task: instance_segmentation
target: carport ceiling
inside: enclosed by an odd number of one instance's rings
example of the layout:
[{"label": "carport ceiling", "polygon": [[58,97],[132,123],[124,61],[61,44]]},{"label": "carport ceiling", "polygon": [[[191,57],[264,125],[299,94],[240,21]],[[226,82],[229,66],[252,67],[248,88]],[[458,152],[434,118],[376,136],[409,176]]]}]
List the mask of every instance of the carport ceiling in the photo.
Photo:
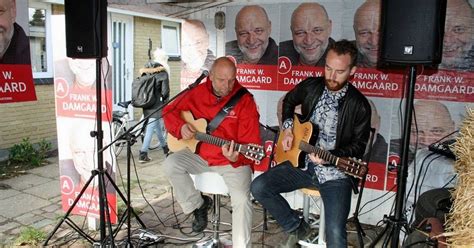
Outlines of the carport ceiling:
[{"label": "carport ceiling", "polygon": [[175,1],[167,0],[108,0],[109,6],[120,6],[123,8],[139,10],[140,9],[147,9],[164,16],[175,18],[186,18],[192,13],[215,7],[221,6],[234,1],[230,0],[226,1],[202,1],[180,0]]}]

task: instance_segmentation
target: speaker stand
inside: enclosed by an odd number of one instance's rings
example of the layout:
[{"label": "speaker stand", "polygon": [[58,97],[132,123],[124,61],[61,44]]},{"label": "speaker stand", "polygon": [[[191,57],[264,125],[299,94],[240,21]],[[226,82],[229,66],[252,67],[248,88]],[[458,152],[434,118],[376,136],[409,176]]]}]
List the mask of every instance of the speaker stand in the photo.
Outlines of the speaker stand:
[{"label": "speaker stand", "polygon": [[395,216],[385,216],[383,221],[387,224],[384,229],[376,238],[370,246],[370,247],[374,247],[377,242],[386,234],[387,235],[384,240],[383,247],[387,247],[389,241],[391,241],[391,247],[395,248],[399,247],[399,237],[401,228],[404,227],[407,232],[408,230],[408,226],[406,218],[404,215],[405,205],[405,199],[406,183],[408,174],[408,170],[409,148],[413,106],[414,96],[414,88],[416,81],[416,69],[415,65],[410,65],[409,72],[409,83],[406,85],[407,99],[405,103],[405,109],[403,133],[401,151],[401,161],[398,166],[397,183],[396,203],[395,208]]}]

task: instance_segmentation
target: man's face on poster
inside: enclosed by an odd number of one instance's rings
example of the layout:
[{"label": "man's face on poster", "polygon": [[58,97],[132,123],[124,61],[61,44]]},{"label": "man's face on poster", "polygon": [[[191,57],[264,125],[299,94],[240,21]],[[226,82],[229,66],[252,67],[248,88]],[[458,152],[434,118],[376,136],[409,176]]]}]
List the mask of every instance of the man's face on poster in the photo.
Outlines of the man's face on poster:
[{"label": "man's face on poster", "polygon": [[15,22],[16,14],[16,4],[14,0],[0,0],[0,56],[4,57],[3,56],[9,46],[11,40],[13,36],[14,29],[12,24]]},{"label": "man's face on poster", "polygon": [[309,5],[305,7],[298,7],[292,15],[291,28],[294,47],[300,55],[300,62],[305,65],[313,65],[317,63],[324,53],[328,45],[329,39],[331,32],[332,25],[325,12],[322,8],[317,5],[315,6]]},{"label": "man's face on poster", "polygon": [[245,62],[252,64],[256,64],[264,54],[268,46],[271,29],[271,23],[264,12],[259,9],[253,8],[248,8],[240,11],[237,16],[235,29],[239,48],[243,53]]},{"label": "man's face on poster", "polygon": [[445,28],[444,42],[442,58],[442,65],[446,67],[452,67],[464,63],[464,59],[467,55],[472,46],[473,34],[473,20],[472,9],[468,3],[463,0],[448,0],[447,11],[446,15]]},{"label": "man's face on poster", "polygon": [[186,66],[196,70],[200,69],[204,64],[207,56],[207,52],[209,45],[209,39],[207,31],[202,23],[192,23],[185,22],[183,25],[182,55],[182,59]]},{"label": "man's face on poster", "polygon": [[96,80],[96,63],[95,59],[76,59],[68,58],[70,70],[74,73],[75,77],[74,84],[79,87],[89,87],[93,86]]},{"label": "man's face on poster", "polygon": [[364,4],[356,13],[354,20],[354,29],[356,40],[356,44],[359,52],[363,57],[368,66],[374,67],[377,65],[379,48],[380,15],[380,5],[377,0],[377,2],[373,2]]},{"label": "man's face on poster", "polygon": [[[417,142],[417,148],[419,149],[427,147],[445,137],[454,131],[455,128],[454,123],[448,110],[443,104],[435,101],[420,101],[414,104],[416,118],[416,124],[414,119],[412,122],[410,139],[410,143],[413,148]],[[418,126],[418,134],[417,132],[415,124]]]}]

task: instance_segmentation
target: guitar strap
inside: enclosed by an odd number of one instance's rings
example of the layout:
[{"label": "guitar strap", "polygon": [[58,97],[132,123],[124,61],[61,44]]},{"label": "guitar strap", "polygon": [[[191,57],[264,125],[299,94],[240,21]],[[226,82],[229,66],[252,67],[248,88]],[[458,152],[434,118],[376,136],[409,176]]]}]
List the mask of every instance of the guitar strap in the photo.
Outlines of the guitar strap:
[{"label": "guitar strap", "polygon": [[246,93],[248,93],[248,91],[246,88],[242,88],[234,94],[226,103],[214,118],[211,120],[206,128],[206,132],[209,134],[213,132],[219,125],[227,114],[231,112],[234,107],[241,97]]}]

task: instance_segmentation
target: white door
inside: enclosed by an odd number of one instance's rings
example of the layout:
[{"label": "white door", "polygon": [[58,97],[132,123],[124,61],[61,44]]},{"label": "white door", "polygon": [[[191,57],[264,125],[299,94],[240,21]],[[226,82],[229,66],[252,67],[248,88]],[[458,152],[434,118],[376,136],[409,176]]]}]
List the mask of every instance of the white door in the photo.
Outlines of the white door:
[{"label": "white door", "polygon": [[[112,68],[113,96],[114,110],[124,110],[120,107],[116,103],[131,100],[131,86],[133,79],[133,34],[134,31],[133,26],[133,17],[130,16],[112,13],[111,16],[111,26],[109,34],[109,43],[110,53],[112,56]],[[133,116],[133,107],[130,105],[128,109],[132,118]]]}]

